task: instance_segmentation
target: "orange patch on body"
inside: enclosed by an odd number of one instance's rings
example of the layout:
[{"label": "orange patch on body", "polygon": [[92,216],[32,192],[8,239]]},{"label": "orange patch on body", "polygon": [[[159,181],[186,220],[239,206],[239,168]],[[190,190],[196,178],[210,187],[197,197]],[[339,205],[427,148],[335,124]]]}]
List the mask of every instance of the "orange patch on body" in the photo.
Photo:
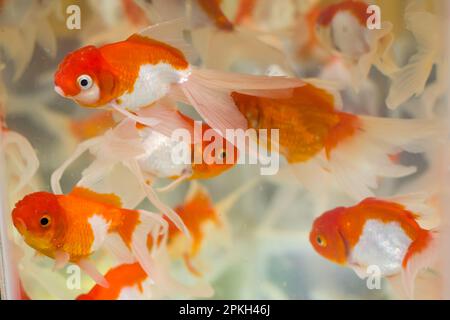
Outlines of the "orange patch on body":
[{"label": "orange patch on body", "polygon": [[97,284],[86,294],[83,294],[77,297],[77,300],[117,300],[119,297],[121,292],[124,288],[133,287],[137,285],[140,292],[143,292],[142,286],[142,282],[146,280],[148,276],[142,268],[139,263],[134,263],[132,264],[123,264],[111,269],[106,273],[105,278],[109,284],[109,288],[105,288]]},{"label": "orange patch on body", "polygon": [[291,163],[303,162],[309,160],[326,147],[330,150],[342,140],[354,133],[356,120],[353,116],[339,112],[334,109],[334,97],[325,90],[309,84],[293,89],[292,97],[281,99],[274,99],[254,96],[233,92],[231,96],[239,109],[246,119],[250,128],[268,130],[268,139],[270,144],[270,130],[279,128],[279,139],[280,151],[287,159]]},{"label": "orange patch on body", "polygon": [[327,158],[330,159],[330,155],[332,150],[342,141],[349,137],[353,136],[357,131],[360,127],[360,123],[357,116],[346,113],[338,113],[340,120],[331,130],[328,136],[325,140],[325,147]]},{"label": "orange patch on body", "polygon": [[117,196],[110,194],[99,194],[84,188],[75,187],[72,192],[66,195],[58,195],[58,201],[65,212],[67,216],[67,221],[69,221],[69,227],[64,237],[63,246],[63,250],[71,255],[71,261],[75,262],[81,258],[88,256],[91,252],[91,247],[94,240],[94,233],[88,219],[95,215],[99,215],[110,223],[109,232],[117,231],[118,227],[122,224],[123,215],[120,206],[120,200]]},{"label": "orange patch on body", "polygon": [[384,223],[397,222],[401,227],[407,236],[414,242],[424,230],[418,225],[415,214],[407,210],[403,205],[373,198],[369,198],[364,200],[357,205],[346,209],[345,210],[340,221],[341,225],[340,227],[341,231],[349,245],[353,248],[358,242],[365,224],[369,220],[377,220]]},{"label": "orange patch on body", "polygon": [[122,209],[123,219],[122,217],[122,222],[118,231],[119,234],[126,245],[130,248],[132,240],[132,236],[137,226],[141,221],[140,220],[139,214],[140,213],[135,210],[130,210]]},{"label": "orange patch on body", "polygon": [[102,97],[102,101],[111,101],[114,97],[119,97],[126,93],[132,93],[134,89],[134,84],[138,77],[141,66],[148,64],[155,65],[162,63],[167,63],[177,70],[183,70],[188,68],[189,64],[181,51],[171,46],[159,41],[138,34],[134,34],[126,40],[106,45],[99,48],[101,54],[119,80],[116,84],[108,97]]},{"label": "orange patch on body", "polygon": [[[209,223],[219,226],[221,225],[221,221],[208,194],[204,190],[200,188],[183,204],[176,207],[174,210],[184,222],[192,237],[192,242],[188,252],[185,252],[186,257],[193,257],[198,254],[198,252],[201,248],[205,236],[204,231],[205,226]],[[184,236],[180,230],[170,221],[168,221],[169,225],[169,233],[168,237],[170,246],[173,241],[179,237],[183,237]]]}]

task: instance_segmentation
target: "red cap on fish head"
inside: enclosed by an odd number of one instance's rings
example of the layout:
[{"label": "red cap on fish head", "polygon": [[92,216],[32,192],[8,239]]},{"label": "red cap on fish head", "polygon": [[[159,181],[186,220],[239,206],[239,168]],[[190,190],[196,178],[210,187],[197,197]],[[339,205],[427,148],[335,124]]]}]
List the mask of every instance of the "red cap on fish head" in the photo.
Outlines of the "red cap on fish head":
[{"label": "red cap on fish head", "polygon": [[310,234],[310,241],[315,250],[324,257],[339,264],[343,264],[346,263],[348,253],[346,243],[340,231],[341,220],[342,214],[347,210],[343,206],[329,211],[323,214],[314,221]]},{"label": "red cap on fish head", "polygon": [[323,26],[329,26],[333,20],[337,13],[341,12],[346,11],[350,13],[360,21],[361,25],[365,25],[370,15],[371,14],[367,13],[368,4],[362,1],[349,0],[329,5],[324,9],[323,9],[318,18],[317,24]]},{"label": "red cap on fish head", "polygon": [[86,46],[68,54],[60,64],[56,73],[55,72],[54,81],[56,91],[65,96],[76,96],[82,89],[79,82],[79,77],[83,75],[88,75],[96,83],[98,83],[99,74],[100,74],[105,63],[103,58],[99,49],[94,46]]},{"label": "red cap on fish head", "polygon": [[26,196],[16,204],[12,212],[12,217],[14,225],[21,234],[25,237],[32,237],[36,239],[40,239],[47,244],[52,241],[58,241],[60,236],[64,234],[67,226],[66,216],[55,195],[47,192],[36,192]]}]

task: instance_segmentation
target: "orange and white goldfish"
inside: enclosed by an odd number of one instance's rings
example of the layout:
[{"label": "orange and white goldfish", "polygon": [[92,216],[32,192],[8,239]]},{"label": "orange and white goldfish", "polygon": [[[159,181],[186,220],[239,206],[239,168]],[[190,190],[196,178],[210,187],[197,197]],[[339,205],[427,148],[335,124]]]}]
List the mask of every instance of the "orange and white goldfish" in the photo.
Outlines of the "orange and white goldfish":
[{"label": "orange and white goldfish", "polygon": [[324,257],[338,264],[347,266],[355,270],[358,276],[363,278],[367,276],[367,267],[376,266],[380,269],[380,275],[386,277],[401,275],[406,292],[411,297],[413,293],[415,278],[420,270],[433,265],[436,257],[436,250],[437,232],[430,230],[425,230],[418,224],[417,220],[422,213],[413,211],[418,206],[411,202],[403,204],[390,200],[384,200],[373,198],[367,198],[356,205],[349,207],[338,207],[323,214],[314,221],[310,234],[310,241],[315,250]]},{"label": "orange and white goldfish", "polygon": [[317,21],[317,34],[324,45],[343,59],[349,70],[352,76],[352,80],[353,88],[357,91],[360,85],[367,76],[373,64],[376,67],[383,73],[387,75],[393,74],[398,68],[394,61],[390,50],[393,41],[392,28],[392,23],[385,21],[380,22],[379,28],[369,28],[368,24],[372,19],[372,15],[368,3],[358,0],[345,0],[327,6],[322,9]]},{"label": "orange and white goldfish", "polygon": [[[171,97],[178,101],[190,103],[209,125],[223,134],[227,128],[246,128],[245,118],[240,114],[229,95],[233,91],[253,92],[256,96],[260,91],[267,96],[267,90],[292,88],[304,84],[301,80],[282,77],[271,77],[244,75],[197,69],[189,63],[187,57],[181,50],[183,46],[182,31],[185,25],[182,19],[160,24],[133,35],[126,40],[98,47],[87,46],[68,54],[60,64],[54,78],[56,92],[63,96],[74,100],[80,105],[93,108],[108,106],[143,124],[155,125],[154,119],[150,119],[133,114],[165,97]],[[170,43],[159,42],[158,37],[170,39],[167,34],[178,34],[178,39]]]},{"label": "orange and white goldfish", "polygon": [[[229,205],[230,198],[226,197],[224,202],[216,207],[213,203],[206,189],[193,182],[184,202],[173,210],[178,213],[185,223],[192,237],[190,242],[170,220],[167,241],[167,247],[172,259],[182,258],[185,262],[186,266],[190,272],[199,277],[200,273],[192,264],[191,259],[197,255],[205,243],[206,229],[207,225],[211,224],[217,227],[223,227],[221,214],[225,213],[220,209],[225,209],[221,205]],[[111,269],[105,274],[105,278],[110,285],[107,289],[97,284],[87,293],[79,296],[77,299],[82,300],[112,300],[135,299],[146,299],[153,298],[157,290],[163,290],[157,288],[158,283],[150,287],[148,281],[148,276],[138,263],[132,264],[121,264]],[[193,287],[183,290],[191,296],[210,296],[213,292],[209,290],[200,290],[201,286],[197,288]],[[153,242],[150,238],[148,242],[149,247],[153,246]]]},{"label": "orange and white goldfish", "polygon": [[[392,82],[386,102],[387,106],[392,109],[396,108],[407,101],[414,96],[420,96],[424,91],[429,78],[435,65],[437,77],[434,86],[435,93],[431,91],[427,93],[425,102],[428,102],[428,115],[432,116],[432,110],[438,97],[446,92],[447,88],[447,72],[448,70],[442,40],[445,36],[441,32],[445,30],[445,26],[441,25],[439,16],[428,11],[424,7],[420,5],[421,1],[411,1],[406,9],[405,18],[406,28],[411,32],[415,39],[417,44],[417,50],[415,54],[411,56],[407,64],[391,75]],[[432,100],[431,104],[427,100]]]},{"label": "orange and white goldfish", "polygon": [[302,184],[318,194],[322,193],[324,186],[334,185],[356,199],[373,196],[371,189],[377,188],[377,177],[400,177],[415,173],[416,167],[404,166],[392,162],[390,155],[397,151],[419,152],[423,144],[423,139],[434,135],[439,136],[440,126],[437,122],[430,120],[416,120],[379,118],[354,115],[337,110],[335,99],[329,92],[312,84],[308,84],[293,90],[293,96],[285,99],[273,99],[232,92],[232,97],[239,109],[248,121],[248,126],[255,129],[279,129],[279,142],[269,140],[273,148],[285,157]]},{"label": "orange and white goldfish", "polygon": [[158,238],[167,232],[167,223],[158,215],[142,210],[130,210],[122,208],[120,199],[116,196],[111,194],[99,194],[84,188],[75,187],[68,195],[57,195],[47,192],[36,192],[26,196],[16,204],[12,212],[12,217],[14,225],[26,243],[37,251],[55,260],[55,268],[61,268],[69,262],[75,263],[98,283],[103,286],[109,285],[88,258],[103,246],[110,246],[111,250],[117,249],[118,242],[111,240],[117,234],[121,240],[122,250],[123,246],[138,261],[147,274],[151,275],[152,269],[152,259],[147,248],[147,239],[148,235]]},{"label": "orange and white goldfish", "polygon": [[[237,160],[238,152],[235,146],[217,134],[213,142],[202,139],[200,144],[194,138],[191,142],[174,140],[169,136],[171,131],[164,130],[158,131],[162,126],[158,125],[153,128],[138,124],[132,120],[125,118],[114,128],[109,130],[102,136],[93,138],[81,143],[70,157],[52,174],[51,185],[54,193],[61,194],[60,180],[68,166],[89,149],[95,156],[95,160],[82,174],[82,178],[78,184],[84,186],[91,187],[113,170],[115,165],[121,163],[130,170],[137,179],[149,201],[155,205],[159,211],[169,216],[179,228],[187,232],[183,222],[175,212],[161,201],[151,186],[158,178],[169,178],[174,180],[170,185],[162,189],[168,191],[186,179],[207,179],[216,176],[233,167]],[[172,129],[185,128],[192,138],[196,135],[194,120],[182,114],[178,110],[155,105],[150,111],[155,113],[162,123],[171,123]],[[174,150],[181,150],[182,148],[189,151],[191,158],[177,162],[173,160]],[[209,149],[211,143],[220,148],[213,149],[208,156],[210,161],[202,157],[198,162],[194,161],[195,154],[203,155]],[[206,124],[202,124],[200,129],[204,131],[210,128]],[[170,129],[167,125],[163,125],[164,129]]]}]

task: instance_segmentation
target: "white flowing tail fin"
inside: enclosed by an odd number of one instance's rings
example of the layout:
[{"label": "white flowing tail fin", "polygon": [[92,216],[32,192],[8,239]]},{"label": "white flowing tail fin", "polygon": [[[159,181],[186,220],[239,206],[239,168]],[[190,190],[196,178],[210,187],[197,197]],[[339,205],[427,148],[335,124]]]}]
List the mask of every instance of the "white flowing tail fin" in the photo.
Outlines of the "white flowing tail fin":
[{"label": "white flowing tail fin", "polygon": [[292,89],[304,85],[303,81],[294,78],[259,76],[230,73],[208,70],[204,70],[193,68],[192,73],[186,82],[179,84],[182,94],[177,90],[174,91],[175,98],[192,105],[207,123],[223,135],[225,135],[226,129],[247,129],[247,120],[240,112],[231,97],[231,92],[237,92],[266,97],[285,96],[291,94]]},{"label": "white flowing tail fin", "polygon": [[445,136],[442,130],[442,126],[438,121],[428,120],[392,119],[369,117],[359,117],[359,128],[353,135],[338,143],[331,151],[328,158],[324,151],[307,162],[293,165],[297,175],[306,188],[319,192],[323,189],[323,185],[331,184],[343,190],[350,196],[358,200],[369,197],[374,196],[372,189],[377,189],[379,177],[387,177],[396,178],[406,176],[416,172],[417,168],[413,166],[405,166],[394,162],[392,156],[403,151],[415,153],[424,151],[425,145],[433,137],[437,138]]},{"label": "white flowing tail fin", "polygon": [[[392,75],[392,83],[389,94],[386,101],[388,107],[394,109],[415,95],[418,96],[423,92],[427,81],[430,75],[433,66],[439,53],[439,41],[443,38],[439,36],[440,29],[437,23],[438,18],[434,15],[428,12],[422,11],[407,11],[405,17],[407,29],[411,31],[417,42],[417,52],[410,59],[407,65],[403,67]],[[421,20],[421,24],[416,22]]]},{"label": "white flowing tail fin", "polygon": [[420,271],[429,268],[435,267],[439,252],[439,243],[438,233],[434,231],[427,231],[423,230],[423,235],[420,235],[410,246],[403,262],[403,267],[401,275],[404,289],[408,298],[414,298],[414,292],[416,279]]},{"label": "white flowing tail fin", "polygon": [[[155,264],[154,256],[159,249],[160,245],[165,243],[167,241],[168,229],[168,223],[160,215],[142,210],[138,210],[139,214],[139,222],[136,226],[133,232],[130,245],[132,253],[141,266],[154,282],[154,276],[153,272],[157,270]],[[150,236],[152,245],[149,249],[148,243],[149,238]]]},{"label": "white flowing tail fin", "polygon": [[189,238],[190,237],[190,233],[183,221],[177,213],[171,208],[165,204],[161,201],[151,185],[151,183],[147,183],[144,178],[144,176],[137,162],[135,161],[130,161],[126,163],[126,164],[130,171],[135,175],[144,191],[148,199],[160,212],[168,217],[175,225],[178,228]]}]

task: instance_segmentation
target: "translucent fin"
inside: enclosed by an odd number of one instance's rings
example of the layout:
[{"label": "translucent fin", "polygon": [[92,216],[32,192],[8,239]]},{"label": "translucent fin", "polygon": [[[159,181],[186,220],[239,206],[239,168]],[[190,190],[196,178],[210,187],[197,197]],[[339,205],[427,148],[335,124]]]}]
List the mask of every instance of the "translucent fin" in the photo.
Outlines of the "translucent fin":
[{"label": "translucent fin", "polygon": [[163,250],[166,248],[161,248],[155,258],[154,270],[155,278],[155,286],[158,286],[166,295],[171,296],[201,297],[210,297],[213,295],[214,291],[210,285],[202,281],[194,285],[190,286],[184,284],[173,278],[170,273],[170,258],[167,254],[167,250]]},{"label": "translucent fin", "polygon": [[193,129],[193,125],[184,117],[180,113],[173,102],[168,99],[163,99],[155,104],[157,105],[148,107],[138,111],[138,115],[146,118],[150,118],[159,120],[158,124],[152,127],[152,129],[160,133],[170,137],[175,130],[181,129],[188,130],[190,133]]},{"label": "translucent fin", "polygon": [[182,52],[188,60],[192,62],[197,60],[198,55],[193,47],[186,41],[184,37],[184,33],[188,28],[188,22],[183,18],[179,18],[168,21],[158,23],[140,31],[139,34],[162,42],[176,48]]},{"label": "translucent fin", "polygon": [[414,291],[416,278],[419,272],[424,269],[429,267],[433,267],[436,262],[439,252],[438,253],[437,233],[433,232],[428,232],[427,235],[429,238],[426,244],[426,248],[423,248],[416,246],[418,241],[423,241],[423,239],[418,239],[410,245],[408,252],[403,263],[404,267],[401,274],[402,278],[402,282],[407,295],[411,300],[414,296]]},{"label": "translucent fin", "polygon": [[214,90],[195,83],[191,76],[190,80],[180,85],[189,102],[196,110],[209,126],[218,131],[221,135],[225,136],[226,129],[247,129],[247,121],[235,105],[229,94],[229,93],[218,90]]},{"label": "translucent fin", "polygon": [[[140,216],[140,223],[135,229],[132,236],[131,249],[132,252],[141,266],[149,276],[150,280],[154,282],[154,277],[153,273],[156,268],[154,259],[149,251],[152,250],[152,253],[156,252],[159,243],[165,243],[167,235],[168,226],[167,222],[158,215],[144,210],[139,210]],[[151,236],[153,245],[150,250],[147,246],[147,240],[149,235]],[[161,241],[160,236],[164,236]]]},{"label": "translucent fin", "polygon": [[78,266],[87,274],[98,284],[103,287],[108,288],[109,286],[108,282],[107,281],[103,276],[97,269],[93,263],[87,259],[81,259],[81,260],[77,262]]},{"label": "translucent fin", "polygon": [[33,148],[27,139],[21,135],[15,132],[11,131],[7,131],[3,136],[3,146],[5,149],[10,145],[15,145],[19,151],[21,159],[25,162],[25,169],[21,172],[18,184],[14,189],[13,193],[19,192],[23,187],[27,185],[35,174],[39,166],[39,161]]},{"label": "translucent fin", "polygon": [[172,191],[182,183],[182,182],[188,180],[192,175],[191,171],[186,173],[181,175],[167,185],[163,187],[158,188],[155,190],[161,193],[168,192]]},{"label": "translucent fin", "polygon": [[422,217],[429,216],[436,212],[435,208],[430,204],[431,197],[429,193],[425,192],[416,192],[411,194],[392,196],[394,197],[385,198],[386,200],[401,204],[408,210],[418,216]]},{"label": "translucent fin", "polygon": [[127,247],[123,241],[118,234],[114,233],[108,235],[108,236],[105,240],[105,246],[107,250],[113,254],[120,263],[127,263],[127,264],[135,262],[136,260],[132,253]]},{"label": "translucent fin", "polygon": [[258,96],[258,92],[267,97],[267,91],[290,89],[304,85],[304,82],[298,79],[282,77],[255,76],[249,75],[228,73],[209,70],[202,70],[194,68],[188,81],[179,85],[190,104],[192,104],[197,111],[209,125],[223,135],[226,129],[247,129],[247,120],[240,112],[234,103],[230,95],[234,91],[245,93],[249,89],[252,94]]},{"label": "translucent fin", "polygon": [[[388,107],[393,109],[405,102],[414,95],[420,95],[424,90],[427,81],[432,70],[433,65],[435,62],[438,49],[438,42],[440,38],[437,34],[439,31],[436,21],[437,17],[430,13],[426,12],[413,12],[405,14],[405,18],[407,27],[413,34],[416,40],[418,49],[416,54],[411,57],[407,65],[403,67],[392,75],[392,82],[386,102]],[[421,20],[421,24],[416,22]]]},{"label": "translucent fin", "polygon": [[424,151],[426,144],[426,140],[434,136],[439,137],[443,135],[439,122],[428,120],[391,119],[368,117],[359,117],[359,128],[353,135],[342,140],[331,151],[328,160],[325,154],[321,153],[306,163],[299,163],[294,166],[298,176],[306,187],[320,192],[324,184],[330,184],[341,189],[357,200],[373,196],[373,189],[378,188],[378,177],[389,177],[394,178],[406,176],[416,172],[416,166],[404,166],[393,162],[389,155],[403,150],[414,153]]},{"label": "translucent fin", "polygon": [[158,120],[153,118],[149,118],[136,115],[126,110],[118,105],[114,103],[110,103],[109,105],[115,110],[126,117],[131,119],[137,122],[147,126],[153,126],[158,125],[160,121]]},{"label": "translucent fin", "polygon": [[58,270],[62,268],[68,263],[70,259],[70,255],[67,253],[63,251],[56,251],[55,254],[55,263],[53,269],[54,270]]},{"label": "translucent fin", "polygon": [[67,168],[81,156],[84,152],[88,150],[92,147],[102,142],[102,137],[97,137],[85,141],[79,144],[73,154],[68,158],[64,162],[61,166],[52,173],[51,178],[51,184],[52,192],[56,194],[61,194],[63,193],[61,188],[60,181],[63,175]]},{"label": "translucent fin", "polygon": [[163,203],[159,198],[153,189],[151,185],[147,184],[139,167],[135,160],[128,162],[128,166],[134,174],[140,183],[148,199],[161,213],[166,215],[189,239],[190,235],[189,231],[184,223],[177,213],[171,208]]}]

